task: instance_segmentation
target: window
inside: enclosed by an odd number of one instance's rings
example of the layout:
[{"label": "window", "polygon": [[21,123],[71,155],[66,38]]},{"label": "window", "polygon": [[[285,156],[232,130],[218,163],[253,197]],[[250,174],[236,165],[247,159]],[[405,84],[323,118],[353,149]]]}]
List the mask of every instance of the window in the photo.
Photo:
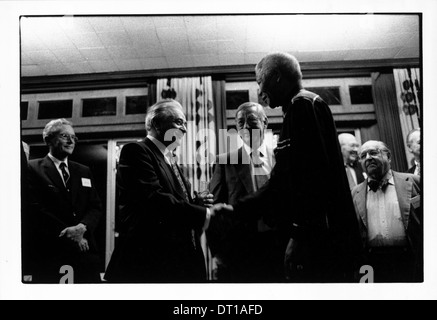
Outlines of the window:
[{"label": "window", "polygon": [[52,101],[39,101],[38,119],[47,119],[68,118],[72,118],[73,100],[54,100]]},{"label": "window", "polygon": [[28,108],[29,102],[25,101],[22,101],[20,104],[20,119],[23,120],[27,120],[28,114]]},{"label": "window", "polygon": [[329,105],[341,105],[342,103],[340,96],[340,92],[339,87],[308,87],[304,89],[306,89],[317,94]]},{"label": "window", "polygon": [[349,91],[351,99],[351,103],[354,104],[372,104],[373,102],[372,91],[372,87],[369,85],[364,85],[360,86],[351,86],[349,87]]},{"label": "window", "polygon": [[82,99],[82,117],[107,116],[112,116],[116,115],[116,97],[107,97],[109,98],[104,98]]},{"label": "window", "polygon": [[247,90],[233,90],[231,91],[226,91],[226,102],[227,110],[236,110],[241,104],[249,101],[249,91]]},{"label": "window", "polygon": [[127,96],[126,99],[126,115],[133,114],[144,114],[146,113],[149,106],[148,103],[148,96],[146,95],[142,95],[140,96]]}]

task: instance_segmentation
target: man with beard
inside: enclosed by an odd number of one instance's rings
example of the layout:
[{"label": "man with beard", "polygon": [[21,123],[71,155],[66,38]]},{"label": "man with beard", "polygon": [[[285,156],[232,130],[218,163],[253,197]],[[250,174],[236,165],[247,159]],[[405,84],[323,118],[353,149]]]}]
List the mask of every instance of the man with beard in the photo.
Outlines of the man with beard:
[{"label": "man with beard", "polygon": [[391,170],[391,153],[389,149],[383,142],[370,140],[363,144],[359,152],[361,163],[369,178],[353,189],[352,193],[360,228],[365,256],[363,263],[373,268],[375,282],[423,282],[423,237],[422,212],[420,204],[420,177],[409,173],[401,173]]},{"label": "man with beard", "polygon": [[344,164],[350,188],[351,189],[358,184],[364,181],[363,171],[361,166],[358,162],[358,152],[359,144],[356,139],[354,135],[347,133],[341,133],[338,137],[341,149],[343,156]]}]

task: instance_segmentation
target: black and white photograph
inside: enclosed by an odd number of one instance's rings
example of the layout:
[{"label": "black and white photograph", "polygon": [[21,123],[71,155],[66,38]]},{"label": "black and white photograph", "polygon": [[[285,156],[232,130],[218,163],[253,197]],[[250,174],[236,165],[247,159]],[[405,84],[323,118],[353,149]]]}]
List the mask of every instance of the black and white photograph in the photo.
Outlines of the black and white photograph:
[{"label": "black and white photograph", "polygon": [[[4,139],[0,220],[0,299],[66,299],[60,293],[88,299],[156,299],[197,300],[404,299],[435,298],[435,230],[433,177],[436,155],[433,144],[434,108],[431,98],[437,69],[431,60],[436,48],[435,35],[430,34],[437,7],[435,2],[423,0],[409,6],[340,6],[335,0],[316,9],[306,5],[296,7],[279,1],[250,7],[241,3],[232,8],[226,1],[216,8],[200,9],[194,5],[184,8],[165,6],[165,1],[149,8],[134,2],[104,7],[105,1],[80,2],[61,1],[56,9],[41,1],[17,3],[6,1],[1,27],[8,29],[2,61],[6,71],[1,77],[0,90],[5,98]],[[262,305],[190,309],[181,305],[171,309],[172,315],[241,314],[262,314]]]}]

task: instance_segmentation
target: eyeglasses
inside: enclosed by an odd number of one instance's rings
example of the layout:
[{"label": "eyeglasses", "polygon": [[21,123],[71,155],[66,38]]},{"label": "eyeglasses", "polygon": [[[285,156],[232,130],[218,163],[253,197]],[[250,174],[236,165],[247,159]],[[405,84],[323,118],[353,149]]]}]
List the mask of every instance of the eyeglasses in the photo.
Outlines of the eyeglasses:
[{"label": "eyeglasses", "polygon": [[364,151],[359,155],[359,159],[362,160],[366,159],[368,154],[369,155],[372,157],[377,157],[382,154],[382,150],[376,149],[372,150],[368,150]]},{"label": "eyeglasses", "polygon": [[77,136],[63,133],[57,135],[63,140],[66,141],[70,140],[75,142],[79,141],[78,140]]}]

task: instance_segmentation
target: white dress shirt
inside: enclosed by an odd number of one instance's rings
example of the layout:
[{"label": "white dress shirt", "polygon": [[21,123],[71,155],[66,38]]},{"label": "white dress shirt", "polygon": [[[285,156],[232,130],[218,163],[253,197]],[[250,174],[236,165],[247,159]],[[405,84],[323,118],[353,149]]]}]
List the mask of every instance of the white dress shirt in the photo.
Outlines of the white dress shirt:
[{"label": "white dress shirt", "polygon": [[154,137],[150,135],[147,135],[147,138],[152,141],[164,156],[165,160],[167,164],[171,165],[170,158],[172,154],[170,150],[161,142]]},{"label": "white dress shirt", "polygon": [[384,179],[388,179],[388,185],[384,191],[380,188],[375,192],[368,187],[367,194],[367,200],[366,204],[367,208],[368,236],[368,243],[370,247],[393,246],[404,246],[406,243],[406,234],[404,225],[401,214],[393,177],[390,170],[386,175]]},{"label": "white dress shirt", "polygon": [[[264,175],[267,177],[267,181],[270,177],[270,174],[275,164],[275,160],[274,156],[273,149],[267,147],[267,146],[264,142],[256,151],[260,153],[259,159],[262,165],[256,167],[251,156],[250,156],[252,152],[255,152],[251,147],[244,143],[243,146],[243,152],[246,152],[250,161],[251,178],[254,190],[256,191],[259,187],[256,180],[256,175]],[[266,223],[265,225],[263,218],[258,219],[258,232],[264,232],[272,230]]]},{"label": "white dress shirt", "polygon": [[64,185],[66,185],[66,181],[64,181],[64,179],[60,166],[61,163],[65,163],[66,167],[66,170],[69,175],[70,175],[69,169],[68,166],[68,158],[62,161],[53,156],[50,152],[48,155],[49,157],[53,162],[54,163],[57,170],[60,175],[62,180],[64,183]]},{"label": "white dress shirt", "polygon": [[251,157],[250,156],[253,151],[251,147],[244,143],[243,148],[247,155],[250,160],[250,165],[252,182],[255,190],[257,190],[257,187],[255,179],[255,175],[265,175],[270,179],[270,174],[274,165],[274,157],[273,150],[267,147],[264,142],[257,150],[260,154],[260,160],[263,165],[255,167]]}]

